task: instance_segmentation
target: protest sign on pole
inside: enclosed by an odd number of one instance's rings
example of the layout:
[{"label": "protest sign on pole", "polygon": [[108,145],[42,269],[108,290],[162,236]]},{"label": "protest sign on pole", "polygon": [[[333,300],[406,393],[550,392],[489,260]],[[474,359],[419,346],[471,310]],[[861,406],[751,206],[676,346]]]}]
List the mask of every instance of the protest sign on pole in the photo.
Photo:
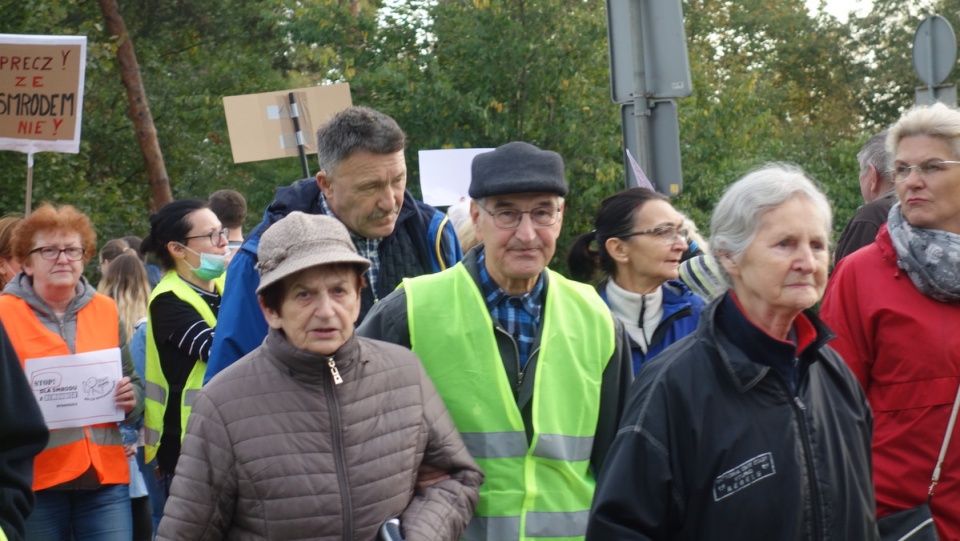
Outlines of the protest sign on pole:
[{"label": "protest sign on pole", "polygon": [[234,162],[240,163],[298,156],[305,161],[304,152],[316,152],[315,130],[339,112],[351,106],[352,100],[348,83],[338,83],[329,85],[245,95],[225,96],[223,102]]},{"label": "protest sign on pole", "polygon": [[26,214],[30,212],[32,184],[33,153],[43,151],[79,153],[86,52],[86,36],[60,36],[0,34],[0,150],[15,150],[28,154]]}]

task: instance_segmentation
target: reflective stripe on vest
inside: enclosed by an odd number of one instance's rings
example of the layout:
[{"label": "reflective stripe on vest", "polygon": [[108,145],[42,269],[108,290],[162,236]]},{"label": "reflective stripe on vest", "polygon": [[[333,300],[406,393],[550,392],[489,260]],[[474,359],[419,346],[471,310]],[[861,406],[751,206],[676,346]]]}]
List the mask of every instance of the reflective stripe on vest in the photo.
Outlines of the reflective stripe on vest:
[{"label": "reflective stripe on vest", "polygon": [[[589,511],[558,513],[544,512],[528,512],[525,530],[525,536],[531,538],[560,538],[585,536]],[[499,541],[509,539],[518,539],[520,530],[520,516],[496,517],[475,516],[469,524],[462,538],[467,541]]]},{"label": "reflective stripe on vest", "polygon": [[182,402],[184,407],[191,408],[193,407],[194,401],[198,392],[198,389],[185,389],[183,393],[183,397]]},{"label": "reflective stripe on vest", "polygon": [[[33,490],[37,491],[74,480],[93,466],[98,474],[101,484],[129,484],[129,469],[116,423],[103,423],[82,427],[51,430],[47,446],[34,460]],[[0,318],[23,365],[29,359],[72,354],[62,336],[46,328],[35,315],[27,302],[13,295],[1,295],[0,300]],[[119,347],[119,318],[114,300],[100,294],[96,294],[76,314],[76,332],[74,353],[85,353]]]},{"label": "reflective stripe on vest", "polygon": [[[471,455],[475,458],[492,458],[521,457],[526,455],[528,448],[525,432],[498,432],[494,433],[477,432],[460,434]],[[592,452],[594,437],[585,437],[567,436],[555,434],[541,434],[538,440],[539,444],[533,454],[539,457],[567,461],[576,461],[589,460]]]},{"label": "reflective stripe on vest", "polygon": [[[159,353],[153,332],[152,322],[149,318],[147,324],[145,381],[146,393],[144,427],[145,461],[149,462],[155,458],[163,433],[163,420],[170,393],[168,383],[163,373]],[[163,293],[171,292],[183,301],[189,304],[203,319],[209,327],[216,327],[216,319],[209,305],[174,271],[168,271],[151,293],[150,302]],[[202,386],[206,363],[198,359],[191,370],[180,396],[181,419],[180,436],[181,442],[186,431],[187,423],[196,393]],[[223,277],[214,280],[215,288],[222,294],[224,281]]]},{"label": "reflective stripe on vest", "polygon": [[469,450],[486,474],[476,513],[465,534],[465,539],[501,540],[583,537],[595,483],[589,464],[598,416],[603,372],[615,348],[613,317],[593,288],[567,280],[549,270],[531,407],[532,439],[528,444],[524,423],[500,357],[490,315],[473,278],[461,263],[449,270],[404,281],[411,344],[437,388]]}]

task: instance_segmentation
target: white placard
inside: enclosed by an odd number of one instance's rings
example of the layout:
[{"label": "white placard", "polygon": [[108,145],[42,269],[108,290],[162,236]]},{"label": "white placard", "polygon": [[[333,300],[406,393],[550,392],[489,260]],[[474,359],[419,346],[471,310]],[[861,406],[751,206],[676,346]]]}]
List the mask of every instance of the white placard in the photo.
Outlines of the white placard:
[{"label": "white placard", "polygon": [[26,373],[48,428],[54,429],[85,426],[100,423],[117,422],[124,419],[124,412],[116,403],[115,395],[117,382],[122,378],[121,356],[119,347],[78,354],[30,359],[25,360]]},{"label": "white placard", "polygon": [[469,148],[461,149],[419,150],[419,163],[421,191],[424,202],[434,206],[447,206],[455,204],[463,198],[469,199],[468,191],[471,178],[471,166],[473,158],[478,154],[495,150],[492,148]]}]

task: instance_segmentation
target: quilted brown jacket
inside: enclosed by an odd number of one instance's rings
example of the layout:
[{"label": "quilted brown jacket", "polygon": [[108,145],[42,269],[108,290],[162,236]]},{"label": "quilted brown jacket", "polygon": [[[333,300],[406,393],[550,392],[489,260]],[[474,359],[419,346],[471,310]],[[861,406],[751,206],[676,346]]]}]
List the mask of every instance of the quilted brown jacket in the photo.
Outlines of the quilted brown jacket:
[{"label": "quilted brown jacket", "polygon": [[[308,539],[374,541],[381,523],[399,516],[406,540],[457,540],[472,515],[483,475],[468,453],[439,395],[414,354],[402,347],[364,338],[351,338],[331,358],[296,349],[279,332],[271,329],[263,344],[216,377],[197,394],[158,536],[159,540],[203,540]],[[450,478],[421,491],[415,491],[417,471],[422,462],[450,473]],[[335,385],[328,362],[332,359],[344,382]]]}]

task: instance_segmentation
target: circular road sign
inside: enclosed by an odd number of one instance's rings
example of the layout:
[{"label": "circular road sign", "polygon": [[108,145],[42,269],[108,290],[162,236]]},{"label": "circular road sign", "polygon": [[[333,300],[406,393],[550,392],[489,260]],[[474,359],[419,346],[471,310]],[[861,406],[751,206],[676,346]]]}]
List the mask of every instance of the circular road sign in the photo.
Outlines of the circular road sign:
[{"label": "circular road sign", "polygon": [[923,20],[916,31],[913,42],[913,64],[921,80],[929,86],[937,85],[944,81],[951,71],[956,60],[957,52],[957,46],[955,34],[949,22],[944,18],[938,15],[931,15]]}]

